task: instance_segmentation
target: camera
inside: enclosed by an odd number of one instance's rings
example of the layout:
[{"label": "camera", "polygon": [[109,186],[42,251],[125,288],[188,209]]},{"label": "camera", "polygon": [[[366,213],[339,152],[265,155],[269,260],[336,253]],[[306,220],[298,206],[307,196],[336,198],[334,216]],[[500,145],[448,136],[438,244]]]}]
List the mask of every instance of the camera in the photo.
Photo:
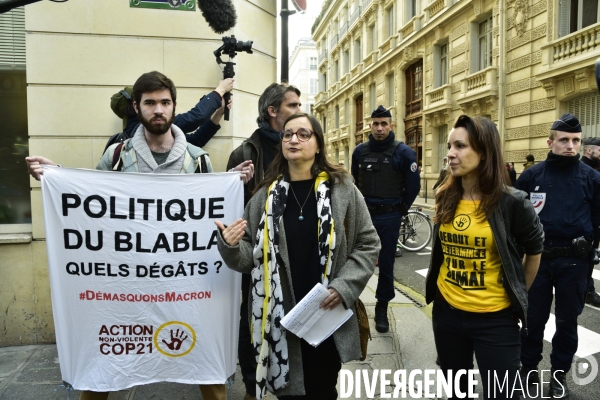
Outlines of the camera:
[{"label": "camera", "polygon": [[237,40],[233,34],[232,36],[228,37],[227,36],[222,38],[223,44],[222,48],[223,48],[222,52],[228,55],[232,58],[239,52],[246,52],[252,55],[252,47],[253,41],[248,41],[246,42]]},{"label": "camera", "polygon": [[[252,47],[253,41],[238,41],[234,35],[222,37],[223,44],[218,49],[213,52],[216,58],[218,64],[227,64],[230,62],[223,62],[221,59],[221,55],[224,54],[228,55],[230,59],[235,57],[238,52],[246,52],[252,55]],[[232,77],[234,76],[225,76],[225,78]]]},{"label": "camera", "polygon": [[[225,64],[223,71],[223,79],[233,78],[235,74],[233,66],[236,64],[231,61],[223,62],[221,56],[223,53],[229,56],[230,60],[236,56],[238,52],[246,52],[252,55],[252,47],[253,41],[238,41],[234,35],[222,37],[223,45],[213,52],[216,58],[217,64]],[[228,121],[229,119],[229,109],[225,106],[224,119]],[[227,105],[231,94],[229,93],[224,94],[225,105]]]}]

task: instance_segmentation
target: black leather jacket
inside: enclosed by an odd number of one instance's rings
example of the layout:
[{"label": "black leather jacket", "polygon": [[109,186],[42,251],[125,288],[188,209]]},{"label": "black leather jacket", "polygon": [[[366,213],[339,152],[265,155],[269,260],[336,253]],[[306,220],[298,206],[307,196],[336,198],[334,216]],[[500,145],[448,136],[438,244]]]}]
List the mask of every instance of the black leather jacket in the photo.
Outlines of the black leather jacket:
[{"label": "black leather jacket", "polygon": [[[525,276],[519,245],[526,254],[531,255],[541,254],[543,250],[544,233],[538,217],[533,208],[532,204],[527,198],[526,193],[512,188],[506,188],[501,202],[489,220],[493,235],[502,263],[504,271],[503,284],[511,301],[513,310],[523,323],[526,329],[527,323],[526,319],[528,303]],[[434,241],[431,260],[426,280],[426,300],[428,304],[434,300],[437,289],[437,280],[444,256],[442,252],[439,234],[439,224],[434,224]]]}]

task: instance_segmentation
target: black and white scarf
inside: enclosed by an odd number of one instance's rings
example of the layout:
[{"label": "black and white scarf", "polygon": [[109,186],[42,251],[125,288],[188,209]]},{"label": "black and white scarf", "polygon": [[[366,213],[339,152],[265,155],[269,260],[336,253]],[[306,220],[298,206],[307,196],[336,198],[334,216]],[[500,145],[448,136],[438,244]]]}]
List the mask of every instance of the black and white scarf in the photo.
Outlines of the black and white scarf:
[{"label": "black and white scarf", "polygon": [[[257,361],[256,379],[257,383],[257,399],[261,400],[268,390],[273,392],[286,386],[289,382],[289,368],[288,349],[285,329],[281,326],[281,321],[285,315],[280,275],[280,267],[283,263],[279,250],[280,228],[289,192],[289,183],[282,174],[269,187],[264,212],[260,221],[253,253],[254,265],[251,274],[253,283],[252,292],[252,308],[251,333]],[[326,172],[321,172],[316,178],[314,186],[317,201],[319,257],[322,274],[322,283],[327,286],[330,278],[335,244],[334,224],[331,207],[331,194],[329,176]]]}]

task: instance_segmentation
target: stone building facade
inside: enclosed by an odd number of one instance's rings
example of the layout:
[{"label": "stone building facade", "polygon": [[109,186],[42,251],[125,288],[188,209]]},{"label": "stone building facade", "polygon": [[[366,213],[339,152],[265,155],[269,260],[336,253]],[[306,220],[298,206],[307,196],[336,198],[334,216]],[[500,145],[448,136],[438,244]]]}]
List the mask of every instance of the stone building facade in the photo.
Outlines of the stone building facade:
[{"label": "stone building facade", "polygon": [[600,100],[594,77],[594,62],[600,55],[600,6],[598,1],[556,0],[331,0],[324,3],[322,12],[313,27],[313,37],[318,49],[319,90],[315,102],[315,113],[326,127],[328,154],[339,161],[359,143],[367,139],[370,112],[380,103],[393,110],[396,137],[415,149],[423,169],[422,197],[433,198],[433,189],[446,149],[447,134],[455,118],[462,113],[485,116],[493,120],[498,127],[503,143],[505,160],[514,162],[518,173],[527,154],[533,154],[537,160],[544,160],[548,151],[546,141],[551,123],[568,110],[580,118],[585,136],[600,136]]},{"label": "stone building facade", "polygon": [[289,64],[289,83],[297,87],[301,92],[300,98],[302,105],[302,112],[311,113],[314,102],[314,98],[317,92],[317,64],[318,54],[316,48],[316,44],[309,38],[301,38],[294,48]]},{"label": "stone building facade", "polygon": [[[125,0],[96,0],[59,3],[44,1],[29,5],[14,14],[0,14],[0,45],[0,82],[14,82],[0,85],[4,106],[10,94],[11,105],[20,105],[18,125],[3,125],[0,144],[3,163],[0,169],[0,325],[0,346],[51,343],[55,341],[48,272],[40,183],[27,176],[23,158],[28,154],[45,156],[66,167],[95,168],[108,138],[122,129],[122,123],[109,108],[111,95],[127,86],[131,86],[142,73],[157,70],[171,78],[178,88],[177,111],[184,112],[192,108],[201,96],[214,89],[222,77],[222,68],[217,65],[213,52],[222,44],[221,35],[212,32],[198,8],[194,11],[134,8]],[[229,122],[223,122],[220,131],[205,147],[216,171],[224,171],[230,152],[255,130],[258,97],[269,84],[276,80],[277,60],[277,42],[276,3],[270,0],[233,0],[238,15],[236,28],[226,33],[244,41],[253,40],[253,54],[240,53],[236,58],[234,107]],[[11,179],[16,175],[25,182],[26,199],[8,199],[18,193]],[[13,163],[20,163],[15,171],[3,168],[8,154],[16,155]],[[18,216],[2,219],[6,209],[19,210]]]}]

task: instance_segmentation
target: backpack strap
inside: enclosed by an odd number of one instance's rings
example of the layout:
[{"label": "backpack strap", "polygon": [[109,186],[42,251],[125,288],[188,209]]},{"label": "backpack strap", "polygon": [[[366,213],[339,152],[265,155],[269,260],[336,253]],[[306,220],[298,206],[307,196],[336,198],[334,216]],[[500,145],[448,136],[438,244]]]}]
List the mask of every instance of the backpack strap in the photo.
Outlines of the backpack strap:
[{"label": "backpack strap", "polygon": [[205,154],[200,157],[201,174],[202,173],[207,173],[208,171],[208,169],[206,159],[206,154]]},{"label": "backpack strap", "polygon": [[121,132],[115,134],[110,137],[105,146],[104,152],[105,151],[112,145],[116,143],[121,143],[133,137],[133,136],[141,124],[142,123],[137,123],[134,127],[130,132],[132,136],[131,136],[125,130]]},{"label": "backpack strap", "polygon": [[203,154],[197,158],[197,167],[194,173],[207,173],[208,169],[206,159],[207,154]]},{"label": "backpack strap", "polygon": [[182,171],[188,171],[194,161],[196,162],[196,168],[193,173],[205,173],[209,172],[209,167],[210,161],[208,158],[208,154],[201,149],[188,143],[183,163]]},{"label": "backpack strap", "polygon": [[121,154],[125,142],[120,142],[115,149],[112,159],[111,167],[113,171],[119,171],[122,169],[122,165]]}]

